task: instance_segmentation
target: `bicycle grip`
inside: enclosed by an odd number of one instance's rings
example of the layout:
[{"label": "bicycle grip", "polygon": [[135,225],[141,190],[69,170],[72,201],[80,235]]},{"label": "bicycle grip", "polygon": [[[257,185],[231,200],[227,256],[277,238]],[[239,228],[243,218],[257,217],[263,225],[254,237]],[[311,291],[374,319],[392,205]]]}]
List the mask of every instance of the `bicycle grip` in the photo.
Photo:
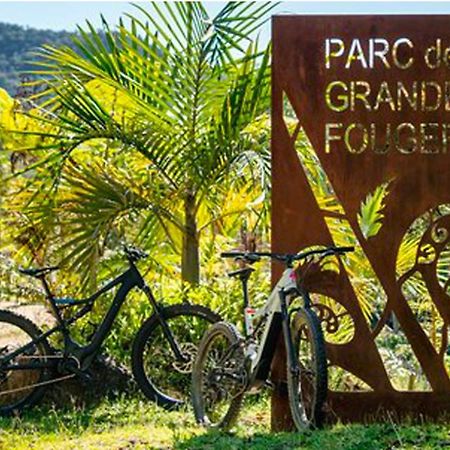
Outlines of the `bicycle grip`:
[{"label": "bicycle grip", "polygon": [[241,252],[223,252],[219,255],[223,258],[234,258],[245,255]]},{"label": "bicycle grip", "polygon": [[335,247],[335,251],[338,253],[343,253],[352,252],[356,249],[355,248],[354,246],[345,246],[343,247]]}]

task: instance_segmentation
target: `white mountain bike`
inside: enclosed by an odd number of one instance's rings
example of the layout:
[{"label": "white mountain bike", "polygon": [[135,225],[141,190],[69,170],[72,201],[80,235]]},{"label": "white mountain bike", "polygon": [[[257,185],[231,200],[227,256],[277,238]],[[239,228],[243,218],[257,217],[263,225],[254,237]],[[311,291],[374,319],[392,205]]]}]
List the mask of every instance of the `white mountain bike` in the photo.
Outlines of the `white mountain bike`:
[{"label": "white mountain bike", "polygon": [[[270,384],[268,380],[273,359],[280,334],[283,333],[287,357],[287,382],[289,401],[293,420],[298,430],[321,426],[324,418],[323,407],[327,393],[327,363],[324,339],[319,319],[313,309],[309,293],[302,286],[302,280],[298,280],[293,265],[295,261],[304,260],[309,265],[316,257],[320,259],[353,251],[353,247],[328,247],[297,254],[281,254],[261,252],[240,252],[222,253],[222,257],[237,259],[246,262],[248,266],[227,274],[231,277],[237,277],[242,281],[244,306],[244,337],[240,334],[235,326],[226,322],[217,322],[206,331],[200,342],[192,373],[192,396],[195,415],[198,422],[209,428],[229,429],[237,418],[244,394]],[[252,308],[249,304],[247,284],[253,268],[249,266],[263,257],[268,257],[284,263],[286,268],[264,306],[258,309]],[[298,305],[297,298],[303,299],[303,304]]]}]

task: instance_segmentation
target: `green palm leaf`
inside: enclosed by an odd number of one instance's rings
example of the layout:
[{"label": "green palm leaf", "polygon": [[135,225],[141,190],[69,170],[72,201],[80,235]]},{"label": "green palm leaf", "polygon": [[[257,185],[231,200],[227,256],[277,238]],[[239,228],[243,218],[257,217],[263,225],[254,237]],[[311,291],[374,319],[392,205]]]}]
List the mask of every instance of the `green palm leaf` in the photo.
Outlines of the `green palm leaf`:
[{"label": "green palm leaf", "polygon": [[[44,130],[30,130],[46,139],[47,151],[55,155],[59,182],[54,193],[65,232],[67,260],[76,255],[75,265],[93,267],[102,253],[105,239],[132,210],[141,210],[134,226],[135,238],[153,246],[155,236],[163,236],[175,250],[180,244],[200,234],[196,220],[199,211],[210,216],[209,222],[217,221],[217,203],[226,198],[228,189],[255,189],[255,198],[265,198],[268,161],[266,132],[258,143],[248,130],[268,112],[270,101],[270,48],[261,49],[249,37],[268,17],[268,12],[277,4],[269,2],[230,2],[214,17],[209,17],[201,2],[154,3],[136,6],[136,14],[128,15],[114,30],[102,17],[102,31],[97,31],[88,21],[74,41],[75,49],[45,47],[39,53],[39,59],[33,72],[43,76],[42,91],[33,97],[36,107],[29,115],[35,120],[40,120]],[[138,153],[146,162],[145,169],[158,180],[155,186],[146,184],[142,169],[134,174],[125,161]],[[113,176],[81,160],[79,156],[97,161],[110,152],[115,155],[103,159],[116,165]],[[148,193],[130,187],[137,178],[137,185],[146,186]],[[199,280],[194,269],[188,277],[191,282]],[[131,171],[124,177],[116,171],[120,168]],[[160,188],[167,196],[159,195]]]}]

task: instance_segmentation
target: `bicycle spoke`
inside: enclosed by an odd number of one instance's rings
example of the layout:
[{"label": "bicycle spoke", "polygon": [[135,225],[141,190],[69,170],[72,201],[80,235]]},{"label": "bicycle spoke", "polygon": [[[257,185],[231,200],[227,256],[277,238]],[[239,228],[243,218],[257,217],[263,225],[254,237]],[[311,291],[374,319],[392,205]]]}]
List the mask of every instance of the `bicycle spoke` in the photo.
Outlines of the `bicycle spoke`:
[{"label": "bicycle spoke", "polygon": [[209,352],[202,371],[204,380],[203,387],[206,396],[205,407],[205,411],[210,421],[213,422],[219,421],[222,416],[227,412],[230,402],[238,395],[242,392],[245,386],[243,377],[238,375],[243,369],[243,358],[238,356],[238,346],[234,345],[230,346],[227,340],[223,337],[214,340],[210,347]]},{"label": "bicycle spoke", "polygon": [[[39,386],[42,381],[42,376],[43,370],[39,367],[33,367],[33,361],[41,361],[46,362],[47,358],[42,346],[38,344],[32,345],[23,353],[16,356],[5,364],[3,370],[1,365],[2,359],[13,353],[13,352],[31,342],[31,336],[24,330],[20,327],[12,323],[1,322],[0,339],[1,346],[0,355],[0,409],[21,403]],[[22,363],[24,367],[21,368]]]},{"label": "bicycle spoke", "polygon": [[159,390],[170,397],[184,401],[190,399],[191,379],[190,375],[192,370],[192,366],[197,350],[197,345],[202,335],[210,325],[209,321],[197,316],[180,315],[166,319],[167,323],[180,349],[182,354],[187,360],[185,361],[177,359],[173,353],[160,326],[146,341],[143,357],[144,370],[147,377]]}]

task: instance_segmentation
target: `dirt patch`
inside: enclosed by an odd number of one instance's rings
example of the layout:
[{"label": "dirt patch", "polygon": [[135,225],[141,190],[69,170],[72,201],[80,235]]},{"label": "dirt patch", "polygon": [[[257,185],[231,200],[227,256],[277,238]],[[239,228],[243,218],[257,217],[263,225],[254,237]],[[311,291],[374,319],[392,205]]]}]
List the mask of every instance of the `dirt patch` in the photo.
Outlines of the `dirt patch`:
[{"label": "dirt patch", "polygon": [[31,304],[8,302],[0,302],[0,309],[8,310],[21,315],[27,318],[33,322],[39,327],[42,327],[44,324],[48,326],[52,326],[56,325],[56,320],[47,307],[41,304],[37,304],[35,303]]}]

